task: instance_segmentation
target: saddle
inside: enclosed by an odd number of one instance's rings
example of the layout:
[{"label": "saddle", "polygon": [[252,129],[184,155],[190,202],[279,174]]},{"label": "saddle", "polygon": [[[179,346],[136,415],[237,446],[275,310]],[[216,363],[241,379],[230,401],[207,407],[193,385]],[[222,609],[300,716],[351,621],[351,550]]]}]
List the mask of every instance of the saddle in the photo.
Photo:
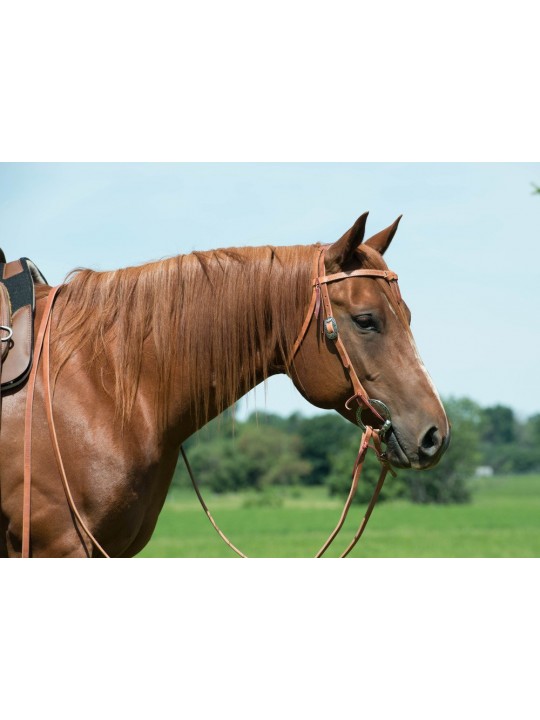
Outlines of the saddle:
[{"label": "saddle", "polygon": [[18,260],[7,263],[4,253],[0,249],[0,366],[1,392],[3,393],[23,383],[28,376],[32,364],[34,340],[35,284],[48,284],[43,275],[32,261],[24,257]]}]

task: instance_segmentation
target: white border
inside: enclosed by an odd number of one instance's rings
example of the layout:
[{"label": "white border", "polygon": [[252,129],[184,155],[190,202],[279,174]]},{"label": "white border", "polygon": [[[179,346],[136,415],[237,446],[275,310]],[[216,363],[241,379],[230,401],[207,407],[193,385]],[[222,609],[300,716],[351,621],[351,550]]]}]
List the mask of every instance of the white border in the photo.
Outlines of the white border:
[{"label": "white border", "polygon": [[3,3],[0,36],[1,97],[0,134],[2,160],[227,161],[265,160],[324,161],[538,160],[537,63],[537,27],[533,2],[517,0],[511,6],[460,0],[447,7],[424,1],[366,3],[338,0],[331,4],[293,0],[256,3],[241,0],[196,2],[97,0],[90,5],[63,0],[28,0],[23,3]]},{"label": "white border", "polygon": [[[431,3],[286,2],[120,2],[96,0],[91,4],[53,1],[2,4],[0,35],[1,98],[0,140],[1,160],[522,160],[538,160],[537,29],[532,2],[515,1],[511,6],[458,0],[450,6]],[[62,562],[0,563],[2,635],[3,710],[29,718],[50,711],[57,718],[98,716],[221,718],[407,716],[418,718],[538,717],[531,653],[538,646],[537,561],[404,561],[311,562],[307,561],[254,561],[244,566],[224,561],[164,561],[97,563]]]},{"label": "white border", "polygon": [[2,703],[26,719],[51,710],[56,718],[130,717],[249,718],[389,718],[538,718],[536,649],[540,640],[537,621],[538,561],[379,560],[325,561],[262,560],[245,563],[209,560],[103,562],[45,561],[3,564],[3,650],[0,670],[4,679]]}]

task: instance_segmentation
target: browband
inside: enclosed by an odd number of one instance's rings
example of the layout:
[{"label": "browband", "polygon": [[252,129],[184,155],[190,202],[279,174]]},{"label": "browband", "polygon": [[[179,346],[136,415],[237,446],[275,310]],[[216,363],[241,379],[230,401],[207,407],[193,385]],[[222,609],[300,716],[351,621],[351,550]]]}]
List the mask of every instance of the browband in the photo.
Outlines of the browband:
[{"label": "browband", "polygon": [[359,269],[348,273],[344,272],[337,273],[320,277],[314,278],[313,283],[314,286],[318,284],[327,284],[336,281],[359,276],[381,278],[389,281],[389,282],[398,280],[398,276],[395,272],[386,270],[366,269]]}]

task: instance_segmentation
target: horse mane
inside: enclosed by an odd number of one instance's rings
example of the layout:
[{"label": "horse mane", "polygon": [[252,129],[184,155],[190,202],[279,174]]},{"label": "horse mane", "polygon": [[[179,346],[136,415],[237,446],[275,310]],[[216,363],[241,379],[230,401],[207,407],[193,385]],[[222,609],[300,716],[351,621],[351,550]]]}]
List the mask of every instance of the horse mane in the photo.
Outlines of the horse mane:
[{"label": "horse mane", "polygon": [[113,271],[99,272],[88,269],[76,269],[69,275],[62,290],[62,312],[55,331],[53,361],[55,378],[75,352],[85,354],[89,363],[101,369],[101,375],[112,377],[112,388],[117,414],[123,425],[130,420],[140,384],[145,353],[151,349],[157,380],[154,391],[154,420],[159,430],[168,424],[170,395],[176,367],[180,367],[186,376],[179,378],[183,388],[188,388],[190,408],[198,421],[207,420],[211,405],[221,412],[272,371],[272,361],[285,363],[300,329],[310,299],[313,246],[265,247],[255,248],[232,248],[181,255],[160,261]]}]

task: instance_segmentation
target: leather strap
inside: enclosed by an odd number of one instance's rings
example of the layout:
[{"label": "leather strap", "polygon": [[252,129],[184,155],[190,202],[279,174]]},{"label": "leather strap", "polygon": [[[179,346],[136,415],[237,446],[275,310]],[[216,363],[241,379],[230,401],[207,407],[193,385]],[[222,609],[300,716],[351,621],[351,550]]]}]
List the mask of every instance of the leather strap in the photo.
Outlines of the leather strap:
[{"label": "leather strap", "polygon": [[218,534],[231,549],[238,555],[243,558],[247,558],[248,557],[232,543],[220,529],[211,514],[203,498],[196,481],[194,475],[183,446],[181,446],[180,449],[182,457],[196,493],[202,507],[210,522]]},{"label": "leather strap", "polygon": [[50,384],[50,335],[52,311],[54,303],[62,286],[58,286],[51,289],[48,295],[39,328],[35,346],[32,366],[28,382],[25,417],[23,495],[22,558],[30,558],[31,522],[31,489],[32,455],[31,450],[33,409],[35,385],[40,359],[43,352],[42,376],[46,413],[53,449],[70,509],[92,543],[105,557],[109,557],[91,533],[77,509],[71,493],[62,460],[54,422]]},{"label": "leather strap", "polygon": [[42,367],[45,405],[50,436],[59,472],[69,506],[73,515],[77,520],[91,542],[102,555],[107,558],[110,557],[95,538],[89,529],[78,511],[71,492],[62,459],[54,421],[50,383],[50,335],[51,323],[49,322],[46,329],[43,354],[43,363]]},{"label": "leather strap", "polygon": [[382,488],[387,474],[390,473],[394,478],[396,474],[382,452],[381,441],[378,431],[374,431],[371,438],[372,444],[366,445],[362,454],[362,448],[356,462],[354,471],[360,475],[367,449],[370,447],[374,450],[381,465],[381,472],[367,509],[365,514],[353,539],[347,548],[339,557],[344,558],[348,556],[359,540],[365,530]]},{"label": "leather strap", "polygon": [[399,280],[397,274],[392,271],[371,269],[361,269],[349,272],[342,272],[315,278],[313,283],[326,284],[337,281],[354,277],[367,277],[382,278],[390,282]]},{"label": "leather strap", "polygon": [[35,345],[32,366],[28,381],[27,390],[25,416],[24,447],[23,494],[22,537],[22,558],[30,558],[31,495],[31,473],[32,459],[31,448],[34,393],[39,361],[41,355],[45,333],[49,321],[52,308],[60,286],[52,289],[47,298],[43,315],[41,320]]},{"label": "leather strap", "polygon": [[[12,317],[10,299],[4,284],[0,282],[0,385],[1,387],[2,369],[3,362],[8,353],[11,340],[12,330]],[[1,436],[2,396],[0,386],[0,438]]]},{"label": "leather strap", "polygon": [[[305,318],[299,333],[292,348],[287,364],[289,366],[296,355],[301,345],[311,323],[313,318],[319,318],[321,297],[320,294],[320,285],[316,276],[312,283],[313,291]],[[319,259],[324,252],[325,248],[321,247],[316,256],[314,262],[314,273],[317,277],[319,268]]]}]

